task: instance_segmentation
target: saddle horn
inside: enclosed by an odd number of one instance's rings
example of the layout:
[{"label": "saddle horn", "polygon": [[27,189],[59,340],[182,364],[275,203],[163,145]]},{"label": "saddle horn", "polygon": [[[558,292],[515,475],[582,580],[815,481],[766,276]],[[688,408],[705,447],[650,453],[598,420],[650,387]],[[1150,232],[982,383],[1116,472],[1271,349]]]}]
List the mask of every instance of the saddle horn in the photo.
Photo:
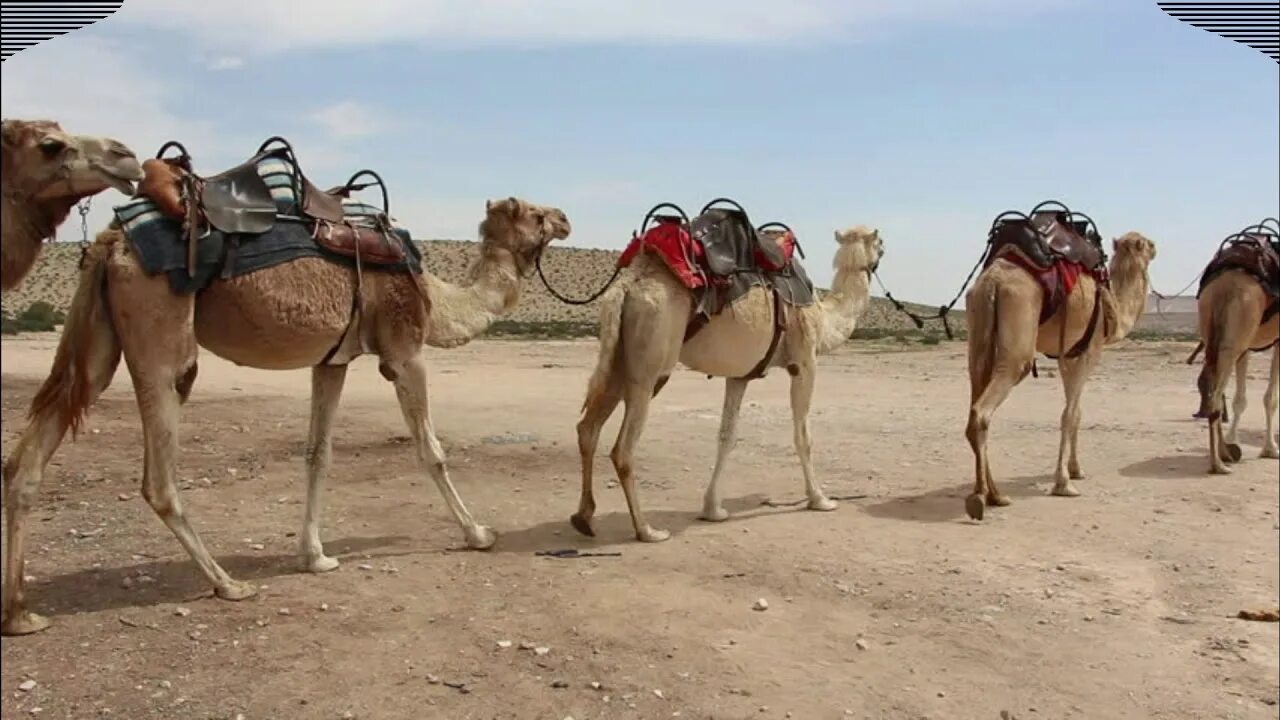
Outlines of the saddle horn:
[{"label": "saddle horn", "polygon": [[[389,196],[385,183],[378,173],[370,169],[362,169],[351,176],[348,180],[341,188],[344,197],[349,197],[349,192],[359,191],[377,185],[381,191],[383,202],[383,211],[389,218]],[[365,175],[370,176],[375,179],[371,182],[358,184],[354,181]]]},{"label": "saddle horn", "polygon": [[676,204],[669,202],[662,202],[652,207],[645,216],[639,229],[639,235],[643,235],[648,228],[650,222],[655,219],[659,219],[671,216],[662,216],[655,214],[660,210],[665,208],[674,210],[682,221],[685,227],[690,226],[690,221],[684,210]]}]

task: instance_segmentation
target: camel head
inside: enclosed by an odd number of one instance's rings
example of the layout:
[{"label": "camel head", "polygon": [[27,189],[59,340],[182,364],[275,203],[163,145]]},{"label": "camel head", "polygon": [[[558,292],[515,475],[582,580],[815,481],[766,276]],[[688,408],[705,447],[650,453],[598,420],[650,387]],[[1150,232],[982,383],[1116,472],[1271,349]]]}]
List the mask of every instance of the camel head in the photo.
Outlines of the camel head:
[{"label": "camel head", "polygon": [[1134,263],[1145,269],[1156,258],[1157,252],[1154,242],[1137,232],[1131,231],[1120,237],[1113,239],[1114,262],[1118,263]]},{"label": "camel head", "polygon": [[861,224],[847,229],[834,231],[835,239],[839,247],[833,262],[834,269],[838,272],[842,270],[865,272],[869,275],[877,270],[884,251],[883,242],[878,230]]},{"label": "camel head", "polygon": [[526,277],[531,273],[535,262],[551,241],[566,238],[571,234],[571,225],[564,211],[555,207],[535,205],[515,197],[509,197],[503,200],[486,200],[486,217],[480,227],[482,243],[508,251],[514,257],[521,276]]},{"label": "camel head", "polygon": [[2,129],[3,165],[3,184],[5,194],[11,198],[37,204],[49,203],[69,205],[112,187],[127,195],[133,195],[135,183],[144,177],[136,155],[126,146],[113,138],[68,134],[54,121],[4,119]]}]

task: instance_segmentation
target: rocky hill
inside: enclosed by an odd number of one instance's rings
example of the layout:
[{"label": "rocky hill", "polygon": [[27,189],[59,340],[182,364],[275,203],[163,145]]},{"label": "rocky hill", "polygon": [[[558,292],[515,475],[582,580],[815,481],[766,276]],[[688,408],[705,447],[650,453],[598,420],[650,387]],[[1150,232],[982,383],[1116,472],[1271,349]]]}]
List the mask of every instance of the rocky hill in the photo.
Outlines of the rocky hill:
[{"label": "rocky hill", "polygon": [[[16,314],[36,301],[44,301],[65,312],[73,294],[80,251],[76,243],[53,243],[46,246],[31,273],[16,291],[4,295],[2,304],[5,313]],[[548,279],[559,292],[570,297],[585,297],[594,292],[612,273],[619,251],[553,246],[544,257],[544,269]],[[584,306],[565,305],[551,297],[535,277],[530,283],[519,305],[503,327],[536,331],[539,325],[594,325],[597,317],[596,303]],[[465,277],[467,268],[478,255],[477,242],[440,240],[421,242],[428,270],[445,280],[457,281]],[[859,325],[867,330],[888,333],[916,330],[910,319],[894,310],[891,304],[883,298],[875,298]],[[955,311],[951,320],[953,329],[962,329],[964,324],[963,312]],[[941,325],[934,321],[926,329],[941,333]],[[934,309],[912,306],[916,312],[929,313]]]}]

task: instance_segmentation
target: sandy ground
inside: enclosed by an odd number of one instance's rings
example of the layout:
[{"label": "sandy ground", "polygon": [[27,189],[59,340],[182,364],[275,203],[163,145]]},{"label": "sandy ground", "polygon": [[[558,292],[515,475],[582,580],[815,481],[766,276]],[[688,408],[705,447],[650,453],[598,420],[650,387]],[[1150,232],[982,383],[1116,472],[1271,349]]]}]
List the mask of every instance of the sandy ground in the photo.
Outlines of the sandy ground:
[{"label": "sandy ground", "polygon": [[[3,640],[2,707],[5,718],[377,719],[424,718],[937,718],[1277,718],[1278,624],[1234,620],[1237,611],[1277,603],[1277,462],[1259,459],[1265,362],[1255,359],[1242,439],[1247,458],[1230,477],[1207,477],[1203,426],[1189,418],[1196,405],[1188,344],[1129,344],[1110,351],[1085,394],[1080,499],[1049,498],[1062,391],[1049,363],[1017,389],[993,427],[993,462],[1015,504],[973,524],[962,513],[972,465],[963,433],[967,396],[962,343],[906,352],[857,343],[822,361],[813,418],[816,469],[833,495],[864,495],[826,514],[762,505],[803,497],[791,439],[785,372],[752,386],[726,484],[734,519],[713,525],[695,519],[713,458],[722,384],[679,372],[656,401],[638,459],[645,502],[673,539],[657,546],[634,543],[606,455],[619,419],[610,420],[601,457],[599,538],[579,538],[567,522],[579,491],[574,425],[595,344],[482,341],[433,354],[433,407],[456,483],[474,512],[502,534],[490,553],[466,552],[434,486],[416,469],[391,389],[368,357],[353,364],[339,416],[324,538],[343,566],[323,577],[295,571],[296,533],[301,527],[308,374],[249,371],[203,355],[196,390],[184,416],[179,472],[193,521],[231,574],[260,583],[259,597],[239,603],[216,600],[169,532],[139,497],[140,432],[127,373],[121,369],[78,442],[64,444],[42,489],[28,568],[32,605],[56,621],[44,634]],[[55,336],[42,334],[3,343],[3,440],[12,449],[28,402],[51,359]],[[534,555],[559,548],[588,548],[622,555],[563,560]]]}]

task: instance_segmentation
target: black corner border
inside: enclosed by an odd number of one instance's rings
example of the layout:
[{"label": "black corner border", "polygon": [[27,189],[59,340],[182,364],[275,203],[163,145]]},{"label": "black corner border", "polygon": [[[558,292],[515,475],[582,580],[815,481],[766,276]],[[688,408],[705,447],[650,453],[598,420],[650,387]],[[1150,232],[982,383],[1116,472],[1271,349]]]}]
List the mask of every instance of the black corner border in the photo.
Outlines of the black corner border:
[{"label": "black corner border", "polygon": [[1280,64],[1280,1],[1270,2],[1259,1],[1247,2],[1211,2],[1170,1],[1156,3],[1159,8],[1173,18],[1258,50]]},{"label": "black corner border", "polygon": [[65,0],[59,1],[15,0],[3,0],[0,7],[0,63],[8,59],[15,54],[46,40],[66,34],[109,17],[122,7],[124,0]]}]

